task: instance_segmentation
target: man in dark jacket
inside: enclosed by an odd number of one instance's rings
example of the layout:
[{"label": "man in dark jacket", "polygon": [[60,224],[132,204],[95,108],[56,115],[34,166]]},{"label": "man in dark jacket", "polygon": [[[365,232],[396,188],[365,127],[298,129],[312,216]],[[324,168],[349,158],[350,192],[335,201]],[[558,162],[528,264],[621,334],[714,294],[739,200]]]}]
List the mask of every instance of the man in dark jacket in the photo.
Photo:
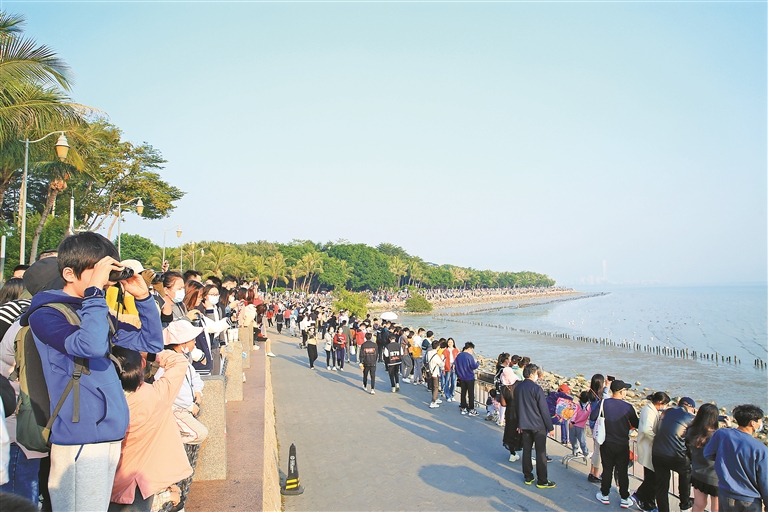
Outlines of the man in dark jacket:
[{"label": "man in dark jacket", "polygon": [[691,463],[684,435],[694,419],[695,403],[691,398],[683,397],[678,402],[678,407],[669,409],[664,413],[659,424],[653,443],[652,460],[656,477],[655,492],[658,512],[669,512],[669,482],[671,470],[677,472],[679,476],[679,488],[680,510],[690,509],[693,505],[693,501],[690,496],[691,484]]},{"label": "man in dark jacket", "polygon": [[402,362],[402,354],[400,344],[396,339],[394,335],[390,334],[389,343],[385,345],[382,353],[387,370],[389,374],[393,393],[400,390],[399,377],[399,369]]},{"label": "man in dark jacket", "polygon": [[365,333],[365,341],[359,348],[360,352],[359,355],[361,364],[363,367],[363,389],[368,391],[367,384],[367,378],[370,374],[371,383],[370,394],[375,394],[375,377],[378,349],[377,344],[372,341],[372,333]]},{"label": "man in dark jacket", "polygon": [[615,467],[621,500],[620,504],[621,508],[629,508],[632,504],[629,493],[629,486],[628,469],[630,452],[629,447],[629,429],[637,429],[639,422],[638,416],[633,406],[623,400],[627,390],[632,386],[620,380],[614,380],[610,386],[612,398],[602,400],[599,406],[593,407],[590,417],[590,421],[596,421],[602,412],[605,419],[605,439],[600,448],[600,453],[603,469],[601,484],[601,489],[596,495],[597,500],[606,505],[610,503],[609,494]]},{"label": "man in dark jacket", "polygon": [[523,455],[522,464],[525,483],[530,486],[534,482],[531,452],[534,445],[536,449],[536,484],[539,489],[555,488],[555,483],[548,479],[547,470],[546,443],[547,433],[554,430],[543,389],[536,383],[539,369],[536,364],[528,364],[523,371],[524,380],[517,384],[514,393],[514,400],[517,408],[518,422],[518,430],[522,432],[523,448]]}]

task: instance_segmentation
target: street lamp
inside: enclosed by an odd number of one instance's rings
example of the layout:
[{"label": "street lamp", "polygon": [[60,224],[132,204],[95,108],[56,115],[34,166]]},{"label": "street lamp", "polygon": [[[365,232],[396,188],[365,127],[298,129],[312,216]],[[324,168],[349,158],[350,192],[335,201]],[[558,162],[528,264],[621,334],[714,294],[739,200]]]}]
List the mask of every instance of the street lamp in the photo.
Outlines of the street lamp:
[{"label": "street lamp", "polygon": [[[27,139],[19,141],[25,143],[25,152],[24,165],[20,195],[21,236],[20,241],[20,264],[24,264],[25,258],[26,217],[27,195],[28,168],[29,152],[29,145],[42,141],[50,136],[58,133],[59,137],[55,145],[55,149],[57,157],[60,161],[64,161],[67,156],[69,148],[68,142],[64,134],[66,131],[54,131],[39,139],[31,141]],[[31,255],[31,259],[34,259],[34,255]]]},{"label": "street lamp", "polygon": [[164,233],[163,240],[162,263],[164,263],[165,261],[166,237],[166,232],[175,229],[176,231],[177,237],[180,238],[182,234],[181,226],[179,225],[173,227],[169,228],[163,230]]},{"label": "street lamp", "polygon": [[136,197],[124,203],[119,202],[118,205],[118,254],[121,255],[121,234],[122,212],[122,206],[130,204],[137,200],[136,207],[137,214],[141,216],[144,209],[144,205],[141,197]]}]

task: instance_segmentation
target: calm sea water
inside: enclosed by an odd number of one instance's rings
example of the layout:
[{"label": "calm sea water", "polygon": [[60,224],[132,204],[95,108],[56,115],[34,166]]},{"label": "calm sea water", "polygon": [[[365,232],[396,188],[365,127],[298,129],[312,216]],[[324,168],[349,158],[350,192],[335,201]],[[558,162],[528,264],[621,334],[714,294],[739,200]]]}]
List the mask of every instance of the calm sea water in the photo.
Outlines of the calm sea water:
[{"label": "calm sea water", "polygon": [[[768,286],[688,287],[611,287],[583,290],[588,292],[607,291],[608,295],[517,308],[518,303],[482,305],[441,310],[451,316],[402,316],[403,324],[432,329],[442,337],[453,336],[460,347],[465,341],[474,341],[478,351],[487,356],[494,356],[503,351],[528,356],[547,370],[569,377],[579,373],[588,378],[594,373],[610,374],[653,390],[666,390],[675,396],[687,395],[705,402],[715,400],[718,405],[730,408],[741,403],[756,403],[768,412],[768,371],[754,368],[754,360],[758,358],[768,362]],[[567,333],[573,336],[609,338],[616,342],[625,341],[734,356],[741,360],[741,365],[680,359],[641,352],[470,324],[465,322],[499,325],[520,329]],[[501,308],[488,311],[477,311],[488,308]]]}]

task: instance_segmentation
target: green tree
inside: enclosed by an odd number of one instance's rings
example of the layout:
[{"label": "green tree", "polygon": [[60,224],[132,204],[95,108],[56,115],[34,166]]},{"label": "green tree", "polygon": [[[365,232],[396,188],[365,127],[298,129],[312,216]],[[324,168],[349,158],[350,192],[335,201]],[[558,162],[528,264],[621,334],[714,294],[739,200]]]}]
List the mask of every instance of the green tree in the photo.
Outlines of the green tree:
[{"label": "green tree", "polygon": [[361,292],[356,293],[344,290],[340,290],[334,294],[335,300],[333,304],[333,308],[335,312],[346,310],[359,318],[364,318],[367,314],[368,294]]},{"label": "green tree", "polygon": [[351,276],[351,269],[346,261],[331,257],[323,253],[323,273],[318,275],[318,279],[321,284],[331,287],[335,290],[338,289],[344,289]]},{"label": "green tree", "polygon": [[374,290],[394,286],[396,281],[394,274],[390,271],[387,259],[383,254],[375,249],[364,244],[339,244],[331,247],[328,251],[329,256],[347,261],[351,268],[352,275],[350,279],[350,284],[353,290]]},{"label": "green tree", "polygon": [[[144,265],[147,265],[151,258],[156,255],[160,256],[161,248],[155,244],[150,239],[134,234],[122,234],[121,239],[121,260],[134,259],[140,262]],[[115,238],[114,242],[117,246],[117,239]],[[185,252],[185,258],[188,256]]]},{"label": "green tree", "polygon": [[286,264],[286,260],[282,253],[277,253],[265,260],[266,270],[267,275],[271,278],[271,288],[274,288],[275,283],[280,279],[286,280],[286,274],[289,266]]},{"label": "green tree", "polygon": [[398,256],[394,256],[389,259],[389,268],[392,273],[397,279],[397,287],[400,287],[402,277],[406,274],[408,270],[408,266],[405,260]]},{"label": "green tree", "polygon": [[375,248],[380,252],[384,254],[389,257],[398,257],[403,260],[408,260],[410,256],[402,247],[389,243],[381,243]]},{"label": "green tree", "polygon": [[301,275],[305,277],[302,289],[306,288],[308,293],[312,279],[315,274],[323,272],[322,263],[320,253],[313,251],[305,254],[297,261],[295,267]]}]

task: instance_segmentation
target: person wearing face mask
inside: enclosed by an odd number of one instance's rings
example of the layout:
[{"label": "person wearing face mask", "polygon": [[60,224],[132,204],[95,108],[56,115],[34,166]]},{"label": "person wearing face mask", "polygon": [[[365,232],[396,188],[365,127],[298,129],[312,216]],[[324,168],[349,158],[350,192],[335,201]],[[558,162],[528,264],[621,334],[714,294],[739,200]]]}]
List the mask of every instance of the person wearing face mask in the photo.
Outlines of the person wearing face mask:
[{"label": "person wearing face mask", "polygon": [[[523,451],[522,460],[522,467],[526,486],[535,483],[537,487],[543,489],[555,488],[555,483],[548,479],[547,466],[546,446],[547,432],[552,433],[554,428],[544,391],[537,383],[539,367],[534,364],[528,364],[523,371],[524,380],[515,387],[514,400],[518,418],[518,432],[522,434]],[[533,474],[533,466],[531,453],[534,446],[536,451],[536,478]]]},{"label": "person wearing face mask", "polygon": [[216,375],[220,374],[221,364],[220,346],[226,345],[225,334],[230,325],[230,323],[224,315],[219,303],[220,293],[218,289],[214,284],[204,286],[201,292],[202,302],[196,307],[201,314],[204,330],[208,337],[210,349],[213,360],[213,366],[212,373]]},{"label": "person wearing face mask", "polygon": [[718,493],[719,511],[724,512],[736,511],[751,512],[761,512],[768,503],[768,448],[760,441],[754,438],[755,434],[763,429],[764,410],[754,404],[738,405],[732,412],[738,428],[723,428],[716,430],[703,450],[704,457],[715,462],[715,469],[718,479]]},{"label": "person wearing face mask", "polygon": [[167,325],[173,321],[186,317],[188,313],[187,309],[183,302],[186,292],[183,277],[179,272],[173,271],[169,271],[163,274],[161,299],[164,301],[161,305],[161,320],[163,327],[167,327]]}]

